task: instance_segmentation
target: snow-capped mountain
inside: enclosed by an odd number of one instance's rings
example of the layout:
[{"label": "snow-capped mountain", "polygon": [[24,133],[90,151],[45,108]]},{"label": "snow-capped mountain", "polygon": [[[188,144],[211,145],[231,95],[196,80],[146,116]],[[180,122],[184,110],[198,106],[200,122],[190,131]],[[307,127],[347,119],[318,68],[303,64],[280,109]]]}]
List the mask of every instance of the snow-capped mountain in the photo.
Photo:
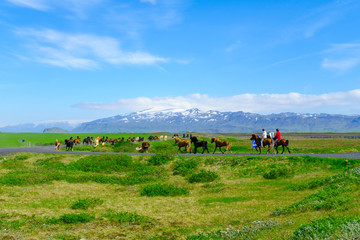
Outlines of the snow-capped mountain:
[{"label": "snow-capped mountain", "polygon": [[264,115],[252,113],[246,113],[241,111],[237,112],[204,111],[194,108],[192,109],[148,109],[141,111],[100,119],[94,121],[83,123],[71,131],[76,132],[171,132],[259,132],[263,128],[273,131],[278,128],[285,132],[360,132],[360,115],[353,116],[329,114],[312,114],[284,113]]}]

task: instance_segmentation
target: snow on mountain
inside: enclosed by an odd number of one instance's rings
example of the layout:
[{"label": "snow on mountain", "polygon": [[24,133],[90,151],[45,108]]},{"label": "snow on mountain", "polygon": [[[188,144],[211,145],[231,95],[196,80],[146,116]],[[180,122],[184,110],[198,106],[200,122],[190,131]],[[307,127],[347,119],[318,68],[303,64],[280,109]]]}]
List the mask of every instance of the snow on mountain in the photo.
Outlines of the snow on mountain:
[{"label": "snow on mountain", "polygon": [[283,113],[264,115],[253,113],[246,113],[241,111],[235,112],[223,112],[214,110],[204,111],[195,108],[191,109],[175,108],[151,108],[144,110],[81,123],[81,121],[45,121],[34,123],[23,124],[1,127],[0,132],[43,132],[43,129],[57,127],[73,132],[89,132],[87,133],[102,132],[174,132],[258,132],[265,128],[266,130],[273,131],[277,128],[284,132],[360,132],[360,115],[341,115],[320,113],[309,114],[293,113],[289,112]]},{"label": "snow on mountain", "polygon": [[81,125],[73,130],[75,132],[159,132],[163,131],[172,132],[257,132],[264,128],[274,131],[278,128],[285,132],[341,132],[360,131],[360,116],[354,116],[327,114],[312,114],[284,113],[264,115],[254,113],[236,112],[222,112],[213,110],[203,111],[195,108],[191,109],[160,109],[153,108],[145,110],[97,120],[81,124]]}]

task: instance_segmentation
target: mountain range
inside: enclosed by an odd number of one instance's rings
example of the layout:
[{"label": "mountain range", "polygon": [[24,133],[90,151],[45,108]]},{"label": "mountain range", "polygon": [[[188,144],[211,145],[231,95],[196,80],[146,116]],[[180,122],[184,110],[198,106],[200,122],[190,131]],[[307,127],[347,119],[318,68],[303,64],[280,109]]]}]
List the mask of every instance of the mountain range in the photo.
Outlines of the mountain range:
[{"label": "mountain range", "polygon": [[277,127],[283,132],[360,132],[360,115],[346,115],[319,113],[313,114],[289,113],[291,112],[264,115],[239,111],[238,112],[202,111],[193,107],[193,109],[165,109],[161,110],[149,109],[137,112],[129,113],[82,123],[72,124],[62,122],[42,124],[26,124],[4,127],[0,128],[1,132],[43,132],[44,128],[59,127],[73,133],[89,133],[100,132],[104,133],[125,132],[229,132],[260,132],[263,128],[269,131],[274,131]]}]

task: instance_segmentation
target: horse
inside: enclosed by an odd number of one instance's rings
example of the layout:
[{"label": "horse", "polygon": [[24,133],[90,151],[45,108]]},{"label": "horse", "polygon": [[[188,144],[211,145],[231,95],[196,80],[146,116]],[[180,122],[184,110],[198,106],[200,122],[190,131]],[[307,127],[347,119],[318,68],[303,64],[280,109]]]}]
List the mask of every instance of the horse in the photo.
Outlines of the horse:
[{"label": "horse", "polygon": [[[218,147],[220,151],[224,154],[224,152],[227,151],[228,150],[231,154],[231,150],[230,149],[232,145],[231,146],[231,142],[224,140],[226,141],[222,141],[215,137],[212,137],[211,139],[211,143],[214,143],[215,141],[215,149],[213,153],[213,155]],[[221,148],[221,147],[225,146],[226,146],[226,148],[225,151],[222,151]]]},{"label": "horse", "polygon": [[[274,154],[275,153],[274,146],[273,146],[271,138],[268,138],[264,139],[263,143],[263,147],[268,146],[268,149],[266,153],[269,153],[271,149],[272,150]],[[261,154],[261,140],[256,134],[252,134],[250,140],[255,140],[256,143],[259,150],[259,154]]]},{"label": "horse", "polygon": [[85,145],[91,144],[91,142],[90,137],[85,138],[83,140],[83,144],[87,144]]},{"label": "horse", "polygon": [[97,137],[94,141],[94,146],[95,148],[99,145],[100,141],[102,138],[101,137]]},{"label": "horse", "polygon": [[209,154],[209,151],[207,145],[207,141],[197,141],[199,140],[195,137],[191,137],[190,140],[191,138],[191,143],[194,143],[194,155],[197,151],[197,148],[200,147],[204,148],[203,149],[202,155],[205,151],[206,149]]},{"label": "horse", "polygon": [[70,151],[69,150],[73,151],[73,146],[74,144],[72,136],[69,140],[65,139],[65,140],[66,151]]},{"label": "horse", "polygon": [[173,137],[173,138],[175,142],[176,145],[179,141],[180,139],[180,138],[176,136]]},{"label": "horse", "polygon": [[289,140],[283,139],[279,139],[274,146],[274,148],[278,154],[278,147],[281,146],[282,146],[283,150],[281,154],[283,154],[286,147],[289,153],[291,153],[288,146],[289,144]]},{"label": "horse", "polygon": [[74,145],[81,144],[81,140],[79,136],[76,136],[78,137],[74,140],[74,144],[76,144]]},{"label": "horse", "polygon": [[149,147],[150,149],[150,143],[148,142],[142,142],[141,146],[136,148],[136,150],[140,152],[144,152],[144,150],[147,154]]},{"label": "horse", "polygon": [[188,140],[183,140],[179,138],[175,138],[177,139],[177,143],[179,148],[178,151],[181,151],[181,148],[184,147],[185,147],[185,151],[189,152],[190,150],[190,154],[192,152],[191,145],[190,141]]},{"label": "horse", "polygon": [[59,151],[60,149],[61,142],[57,139],[56,138],[55,149],[55,150]]}]

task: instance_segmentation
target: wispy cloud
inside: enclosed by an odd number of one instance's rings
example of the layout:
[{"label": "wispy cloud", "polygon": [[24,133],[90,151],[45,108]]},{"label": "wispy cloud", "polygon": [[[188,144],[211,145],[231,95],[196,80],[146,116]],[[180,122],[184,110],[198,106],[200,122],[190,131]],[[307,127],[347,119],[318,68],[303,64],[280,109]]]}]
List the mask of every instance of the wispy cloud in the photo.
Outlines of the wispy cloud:
[{"label": "wispy cloud", "polygon": [[94,6],[104,1],[105,0],[87,0],[85,1],[73,0],[51,1],[43,0],[5,0],[7,1],[21,7],[31,8],[36,10],[43,11],[48,11],[59,7],[65,9],[76,12],[82,9],[86,9],[86,8]]},{"label": "wispy cloud", "polygon": [[344,72],[349,70],[359,65],[360,63],[360,43],[351,43],[332,44],[330,48],[324,51],[324,55],[326,55],[323,60],[321,65],[323,69],[330,70]]},{"label": "wispy cloud", "polygon": [[147,3],[156,4],[156,0],[140,0],[140,2],[145,3]]},{"label": "wispy cloud", "polygon": [[244,94],[226,97],[214,97],[204,94],[194,94],[185,96],[171,97],[156,97],[152,98],[142,97],[127,99],[120,99],[114,102],[102,103],[78,103],[72,107],[86,109],[135,111],[142,110],[148,108],[155,108],[159,109],[176,108],[186,109],[191,108],[198,108],[202,110],[241,111],[263,113],[287,111],[303,111],[309,109],[313,109],[331,106],[343,106],[356,107],[360,99],[360,89],[356,89],[348,92],[341,92],[313,95],[296,93],[280,94]]},{"label": "wispy cloud", "polygon": [[27,45],[29,52],[36,61],[60,67],[86,69],[91,69],[99,67],[102,63],[106,63],[116,65],[128,64],[137,65],[149,65],[166,62],[169,60],[146,52],[140,51],[131,52],[122,50],[119,41],[113,38],[86,34],[69,34],[47,29],[43,30],[25,29],[17,30],[17,34],[26,38],[29,43]]},{"label": "wispy cloud", "polygon": [[236,42],[228,46],[225,50],[225,52],[229,52],[228,53],[232,52],[236,50],[242,46],[242,42],[240,41],[236,41]]},{"label": "wispy cloud", "polygon": [[42,11],[45,11],[50,9],[46,4],[44,0],[7,0],[7,1],[12,3],[18,6],[24,7],[31,8]]},{"label": "wispy cloud", "polygon": [[322,67],[325,69],[340,71],[345,71],[350,69],[358,65],[359,63],[359,59],[354,59],[356,58],[350,59],[334,60],[330,60],[326,58],[325,58],[322,63]]}]

